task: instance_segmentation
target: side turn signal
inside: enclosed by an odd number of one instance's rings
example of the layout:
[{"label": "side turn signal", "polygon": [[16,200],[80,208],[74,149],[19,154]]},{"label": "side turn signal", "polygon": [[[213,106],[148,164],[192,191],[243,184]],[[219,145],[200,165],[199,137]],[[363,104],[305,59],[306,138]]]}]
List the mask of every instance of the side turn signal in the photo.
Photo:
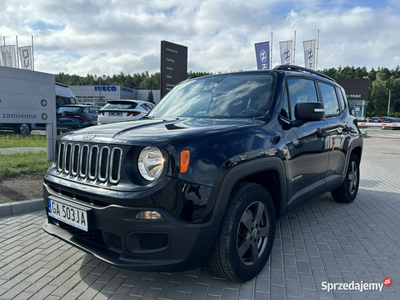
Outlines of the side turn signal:
[{"label": "side turn signal", "polygon": [[181,150],[180,161],[180,173],[185,173],[187,170],[189,165],[190,157],[190,151],[188,150],[183,150],[182,152]]}]

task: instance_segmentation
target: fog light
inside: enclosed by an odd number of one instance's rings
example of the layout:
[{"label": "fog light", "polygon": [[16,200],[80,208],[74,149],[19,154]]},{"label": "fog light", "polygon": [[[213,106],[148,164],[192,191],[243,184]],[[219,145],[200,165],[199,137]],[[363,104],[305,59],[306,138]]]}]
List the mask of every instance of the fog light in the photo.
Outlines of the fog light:
[{"label": "fog light", "polygon": [[156,211],[141,211],[136,215],[136,219],[154,220],[158,219],[162,219],[162,218],[161,214]]}]

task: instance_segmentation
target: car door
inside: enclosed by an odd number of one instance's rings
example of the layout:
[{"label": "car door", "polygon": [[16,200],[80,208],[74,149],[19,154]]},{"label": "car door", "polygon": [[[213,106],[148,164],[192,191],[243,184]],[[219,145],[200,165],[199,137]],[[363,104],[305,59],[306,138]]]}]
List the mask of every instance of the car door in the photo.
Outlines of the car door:
[{"label": "car door", "polygon": [[338,186],[341,182],[345,169],[346,159],[350,137],[348,119],[346,114],[345,105],[346,105],[341,90],[333,84],[326,82],[318,81],[318,86],[320,95],[325,108],[325,120],[327,123],[327,127],[324,133],[327,143],[327,149],[329,156],[326,178],[326,190],[330,190]]},{"label": "car door", "polygon": [[319,121],[304,122],[299,125],[292,125],[296,119],[294,112],[297,103],[306,102],[319,102],[316,85],[314,80],[306,78],[288,77],[286,81],[286,88],[287,92],[284,93],[283,108],[281,114],[285,144],[284,151],[286,157],[285,164],[287,177],[288,195],[288,205],[291,210],[301,205],[307,201],[320,194],[325,190],[325,179],[328,163],[328,154],[326,151],[326,143],[325,138],[321,133],[325,131],[327,127],[327,123],[323,120]]}]

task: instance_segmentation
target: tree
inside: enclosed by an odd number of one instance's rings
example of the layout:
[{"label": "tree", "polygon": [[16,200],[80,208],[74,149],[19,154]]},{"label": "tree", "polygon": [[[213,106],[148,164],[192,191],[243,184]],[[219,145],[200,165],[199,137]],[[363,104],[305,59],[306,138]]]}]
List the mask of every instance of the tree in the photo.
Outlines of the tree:
[{"label": "tree", "polygon": [[155,104],[154,98],[152,90],[150,92],[149,90],[147,101],[151,103]]}]

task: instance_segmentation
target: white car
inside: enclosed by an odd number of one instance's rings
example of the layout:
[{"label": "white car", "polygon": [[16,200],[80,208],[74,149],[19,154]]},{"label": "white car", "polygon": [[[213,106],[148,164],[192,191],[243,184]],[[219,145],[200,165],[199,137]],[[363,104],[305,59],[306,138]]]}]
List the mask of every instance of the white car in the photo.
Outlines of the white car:
[{"label": "white car", "polygon": [[136,100],[110,100],[104,107],[100,109],[98,117],[98,124],[104,124],[136,120],[140,119],[147,115],[151,111],[155,105],[151,103],[146,101]]}]

